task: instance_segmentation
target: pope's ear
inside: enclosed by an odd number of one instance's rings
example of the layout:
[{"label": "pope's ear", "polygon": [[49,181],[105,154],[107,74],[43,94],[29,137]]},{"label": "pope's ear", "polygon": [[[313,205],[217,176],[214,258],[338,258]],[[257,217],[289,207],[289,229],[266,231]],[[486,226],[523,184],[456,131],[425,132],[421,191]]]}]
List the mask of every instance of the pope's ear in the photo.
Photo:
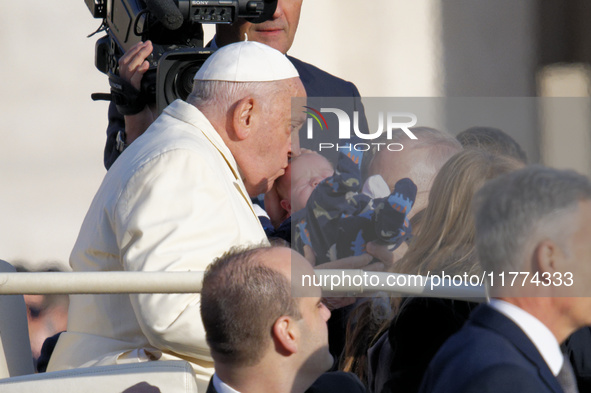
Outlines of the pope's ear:
[{"label": "pope's ear", "polygon": [[254,98],[250,97],[245,97],[237,102],[234,106],[232,119],[233,123],[233,129],[235,130],[236,138],[239,140],[243,140],[247,138],[251,134],[254,115],[255,102]]}]

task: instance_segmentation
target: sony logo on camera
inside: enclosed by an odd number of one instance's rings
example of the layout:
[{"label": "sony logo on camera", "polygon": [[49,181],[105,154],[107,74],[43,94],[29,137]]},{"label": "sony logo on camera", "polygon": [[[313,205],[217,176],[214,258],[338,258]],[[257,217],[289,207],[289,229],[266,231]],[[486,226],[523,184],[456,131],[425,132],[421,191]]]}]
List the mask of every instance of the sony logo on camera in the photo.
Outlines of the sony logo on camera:
[{"label": "sony logo on camera", "polygon": [[139,94],[127,95],[125,89],[112,89],[111,94],[96,94],[94,99],[107,99],[118,103],[131,102],[140,98],[142,103],[156,103],[158,113],[177,98],[185,99],[191,91],[195,74],[213,50],[204,46],[202,23],[231,23],[240,18],[255,23],[262,22],[271,18],[277,6],[277,0],[84,0],[93,16],[102,19],[102,23],[96,32],[107,32],[96,43],[95,65],[98,70],[108,75],[119,76],[118,61],[130,48],[142,41],[151,40],[153,45],[153,52],[147,59],[150,64],[150,68],[143,77]]}]

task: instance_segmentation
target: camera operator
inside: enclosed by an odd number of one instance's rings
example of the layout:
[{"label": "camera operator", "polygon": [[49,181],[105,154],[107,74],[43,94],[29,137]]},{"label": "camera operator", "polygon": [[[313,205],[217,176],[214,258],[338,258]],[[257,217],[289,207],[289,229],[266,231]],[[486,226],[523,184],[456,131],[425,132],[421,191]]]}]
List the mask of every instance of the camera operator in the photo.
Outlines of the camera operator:
[{"label": "camera operator", "polygon": [[[244,40],[246,33],[249,40],[263,43],[276,49],[283,53],[287,53],[293,42],[299,22],[302,0],[278,0],[277,7],[271,18],[263,23],[254,24],[240,18],[232,24],[216,24],[216,35],[209,45],[213,48],[221,47],[231,43]],[[144,132],[157,116],[155,106],[147,105],[142,111],[135,115],[122,116],[117,110],[115,104],[111,103],[109,109],[109,124],[107,130],[107,141],[104,154],[104,164],[108,170],[126,146],[131,143]],[[308,97],[359,97],[359,91],[353,83],[342,80],[312,65],[289,56],[288,57],[299,73]],[[146,59],[152,51],[152,43],[147,41],[135,45],[122,56],[119,62],[119,72],[121,77],[129,81],[135,88],[139,90],[142,78],[149,65]],[[361,111],[362,126],[367,130],[364,110],[359,102],[359,107],[354,109]],[[298,141],[294,141],[293,154],[298,154]]]}]

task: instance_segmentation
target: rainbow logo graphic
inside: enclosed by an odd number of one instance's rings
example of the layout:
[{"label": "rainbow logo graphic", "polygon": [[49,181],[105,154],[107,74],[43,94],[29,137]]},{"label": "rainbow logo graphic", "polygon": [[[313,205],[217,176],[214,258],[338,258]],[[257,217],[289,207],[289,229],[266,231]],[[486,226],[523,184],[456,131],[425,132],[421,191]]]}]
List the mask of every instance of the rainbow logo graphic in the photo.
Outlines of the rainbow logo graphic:
[{"label": "rainbow logo graphic", "polygon": [[[309,110],[303,112],[307,114],[314,118],[319,125],[322,131],[324,129],[323,125],[323,123],[326,128],[328,131],[328,126],[326,121],[323,115],[317,110],[313,108],[308,106],[303,107]],[[319,120],[322,119],[322,122]]]}]

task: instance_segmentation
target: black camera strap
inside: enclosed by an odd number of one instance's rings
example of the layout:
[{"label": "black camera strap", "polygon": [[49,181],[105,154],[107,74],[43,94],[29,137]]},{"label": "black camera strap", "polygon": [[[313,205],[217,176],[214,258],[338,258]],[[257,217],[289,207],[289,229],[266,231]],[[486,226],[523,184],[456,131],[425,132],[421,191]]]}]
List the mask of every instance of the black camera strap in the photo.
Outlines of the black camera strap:
[{"label": "black camera strap", "polygon": [[142,111],[147,104],[147,100],[146,95],[131,85],[131,83],[124,79],[112,73],[109,73],[109,83],[111,87],[111,94],[101,93],[95,93],[90,96],[94,100],[105,100],[114,102],[119,112],[123,115],[134,115]]}]

